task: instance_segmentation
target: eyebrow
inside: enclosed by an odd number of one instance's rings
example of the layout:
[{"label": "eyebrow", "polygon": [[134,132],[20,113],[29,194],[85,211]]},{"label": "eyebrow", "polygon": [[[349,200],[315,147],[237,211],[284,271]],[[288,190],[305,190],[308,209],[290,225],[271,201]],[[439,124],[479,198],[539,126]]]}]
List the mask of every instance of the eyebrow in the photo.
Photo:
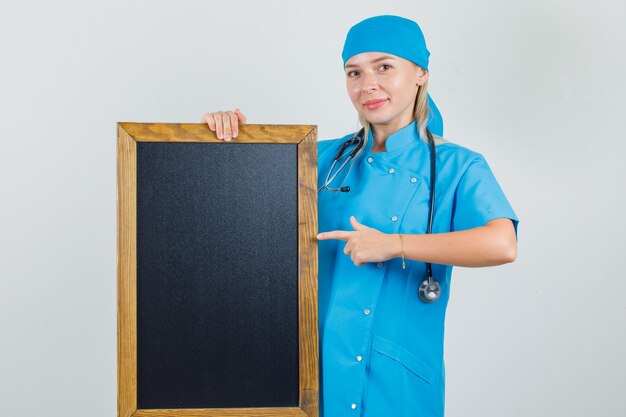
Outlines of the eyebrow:
[{"label": "eyebrow", "polygon": [[[374,63],[387,59],[394,59],[393,57],[385,55],[385,56],[380,57],[371,61],[373,63]],[[358,65],[351,64],[345,66],[345,69],[351,68],[358,67]]]}]

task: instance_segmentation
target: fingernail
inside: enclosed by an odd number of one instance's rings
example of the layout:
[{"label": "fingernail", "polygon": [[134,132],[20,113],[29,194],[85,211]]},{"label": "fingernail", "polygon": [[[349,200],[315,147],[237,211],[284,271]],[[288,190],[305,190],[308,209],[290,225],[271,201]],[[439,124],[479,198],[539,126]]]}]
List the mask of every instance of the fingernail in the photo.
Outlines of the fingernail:
[{"label": "fingernail", "polygon": [[230,135],[226,135],[226,140],[230,140],[231,139]]},{"label": "fingernail", "polygon": [[234,133],[233,131],[233,138],[236,138],[238,133],[236,130]]}]

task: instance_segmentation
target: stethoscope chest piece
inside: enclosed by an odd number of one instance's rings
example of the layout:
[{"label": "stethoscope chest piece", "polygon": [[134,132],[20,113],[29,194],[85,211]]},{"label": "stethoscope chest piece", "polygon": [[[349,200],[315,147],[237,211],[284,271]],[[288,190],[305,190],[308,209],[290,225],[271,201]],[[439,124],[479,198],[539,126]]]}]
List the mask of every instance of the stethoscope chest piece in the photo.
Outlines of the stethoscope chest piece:
[{"label": "stethoscope chest piece", "polygon": [[[354,136],[343,143],[339,149],[330,168],[324,183],[318,190],[318,193],[325,189],[335,192],[349,192],[351,187],[342,185],[336,189],[328,186],[342,170],[350,160],[352,163],[357,154],[365,144],[363,128]],[[435,141],[430,131],[426,128],[430,150],[430,182],[429,213],[428,220],[427,233],[431,235],[435,208],[436,156]],[[431,303],[439,299],[441,292],[441,287],[439,283],[432,278],[432,267],[431,263],[426,263],[428,278],[421,283],[418,289],[419,298],[426,303]],[[344,152],[350,145],[356,145],[334,174],[333,172],[335,167],[339,161],[343,158]],[[350,174],[351,165],[344,181]]]},{"label": "stethoscope chest piece", "polygon": [[420,285],[418,291],[419,298],[426,303],[430,303],[436,301],[440,297],[441,293],[441,289],[440,285],[437,281],[429,279],[425,279]]}]

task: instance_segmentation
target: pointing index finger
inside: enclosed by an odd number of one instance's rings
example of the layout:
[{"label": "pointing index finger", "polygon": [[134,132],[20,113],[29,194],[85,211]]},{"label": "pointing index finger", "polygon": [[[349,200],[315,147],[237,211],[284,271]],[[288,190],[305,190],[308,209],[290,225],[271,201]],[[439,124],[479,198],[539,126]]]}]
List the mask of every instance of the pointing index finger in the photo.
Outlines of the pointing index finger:
[{"label": "pointing index finger", "polygon": [[331,239],[347,241],[353,232],[338,230],[334,231],[332,231],[320,233],[317,235],[318,240],[327,240]]}]

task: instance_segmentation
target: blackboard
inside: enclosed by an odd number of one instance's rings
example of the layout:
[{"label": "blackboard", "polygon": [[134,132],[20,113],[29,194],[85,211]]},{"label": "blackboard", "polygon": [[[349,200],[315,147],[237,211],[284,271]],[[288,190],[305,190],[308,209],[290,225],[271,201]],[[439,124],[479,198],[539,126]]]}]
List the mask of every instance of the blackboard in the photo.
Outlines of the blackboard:
[{"label": "blackboard", "polygon": [[241,126],[239,139],[228,143],[217,139],[206,125],[118,123],[118,313],[118,415],[171,415],[304,415],[318,415],[317,291],[316,198],[316,126],[256,125]]}]

